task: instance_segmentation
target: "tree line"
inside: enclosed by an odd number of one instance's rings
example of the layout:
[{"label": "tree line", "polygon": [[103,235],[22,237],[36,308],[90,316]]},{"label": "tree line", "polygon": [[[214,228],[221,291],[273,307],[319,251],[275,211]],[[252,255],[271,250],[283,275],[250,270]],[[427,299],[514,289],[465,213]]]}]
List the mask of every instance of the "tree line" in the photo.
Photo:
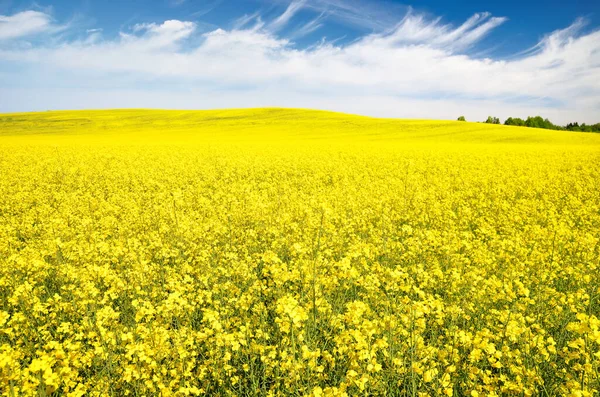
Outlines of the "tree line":
[{"label": "tree line", "polygon": [[[540,116],[530,117],[525,120],[517,117],[510,117],[505,120],[504,125],[521,126],[535,128],[539,128],[557,130],[588,132],[600,132],[600,123],[592,124],[588,125],[584,123],[580,124],[578,122],[570,123],[565,126],[556,125],[546,118]],[[501,124],[499,118],[491,116],[490,115],[484,123],[493,124]],[[465,116],[460,116],[457,121],[466,121]]]}]

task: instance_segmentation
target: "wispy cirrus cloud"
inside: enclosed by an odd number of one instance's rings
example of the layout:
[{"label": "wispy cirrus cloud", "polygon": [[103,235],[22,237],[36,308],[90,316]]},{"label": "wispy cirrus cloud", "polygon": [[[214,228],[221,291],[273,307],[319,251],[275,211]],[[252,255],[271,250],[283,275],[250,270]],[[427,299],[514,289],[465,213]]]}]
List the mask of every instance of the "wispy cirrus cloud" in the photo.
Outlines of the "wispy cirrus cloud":
[{"label": "wispy cirrus cloud", "polygon": [[254,22],[254,29],[263,27],[265,25],[262,21],[261,15],[258,11],[251,14],[246,14],[234,20],[232,24],[234,30],[239,30],[245,28],[249,25]]},{"label": "wispy cirrus cloud", "polygon": [[288,6],[285,11],[270,23],[268,24],[268,28],[273,31],[277,31],[283,28],[294,16],[296,14],[301,10],[305,3],[305,0],[293,0]]},{"label": "wispy cirrus cloud", "polygon": [[[379,1],[363,0],[305,0],[303,5],[305,9],[315,11],[317,14],[326,13],[328,18],[338,23],[372,32],[382,32],[387,31],[395,26],[398,22],[398,15],[406,14],[411,11],[411,7],[390,2],[384,3]],[[285,3],[289,0],[274,0]]]},{"label": "wispy cirrus cloud", "polygon": [[[218,28],[206,33],[199,32],[196,22],[175,20],[135,25],[115,38],[64,40],[58,44],[23,47],[0,46],[0,62],[26,63],[48,73],[55,71],[70,71],[84,78],[91,73],[111,81],[136,81],[118,90],[144,92],[144,81],[154,84],[146,95],[131,94],[132,106],[171,107],[213,107],[208,103],[190,99],[208,92],[223,107],[229,97],[232,106],[289,106],[316,107],[386,116],[454,118],[459,110],[471,118],[482,118],[492,111],[500,117],[521,116],[538,111],[560,123],[575,119],[592,122],[600,110],[600,31],[583,32],[584,20],[577,20],[569,27],[549,33],[534,48],[512,59],[497,60],[469,55],[472,48],[507,19],[479,12],[457,26],[410,11],[392,27],[375,33],[366,34],[351,43],[342,45],[324,40],[308,47],[298,48],[293,40],[319,28],[328,15],[321,11],[312,19],[282,34],[283,29],[301,9],[310,9],[310,1],[292,2],[279,16],[263,21],[260,13],[246,15],[233,22],[233,29]],[[173,84],[178,82],[186,87],[179,100],[174,100]],[[189,106],[181,106],[182,98],[187,98]],[[12,41],[26,38],[22,35],[12,37]],[[103,88],[88,90],[93,95]]]},{"label": "wispy cirrus cloud", "polygon": [[414,15],[411,10],[391,32],[370,35],[364,40],[370,40],[373,44],[394,47],[410,45],[425,45],[435,48],[443,48],[450,51],[463,50],[477,43],[495,28],[505,22],[508,18],[500,17],[493,17],[487,12],[475,14],[460,26],[455,28],[448,24],[441,23],[441,17],[430,21],[424,15]]},{"label": "wispy cirrus cloud", "polygon": [[319,29],[324,26],[324,23],[327,15],[325,11],[319,15],[298,28],[291,33],[290,36],[291,39],[296,39],[307,35]]}]

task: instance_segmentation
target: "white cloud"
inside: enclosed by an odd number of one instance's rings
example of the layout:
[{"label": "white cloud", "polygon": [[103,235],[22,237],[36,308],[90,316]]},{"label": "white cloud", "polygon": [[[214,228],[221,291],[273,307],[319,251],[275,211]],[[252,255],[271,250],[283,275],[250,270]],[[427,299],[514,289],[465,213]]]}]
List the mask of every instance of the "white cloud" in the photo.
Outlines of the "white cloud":
[{"label": "white cloud", "polygon": [[159,25],[155,23],[143,24],[136,24],[133,28],[134,33],[142,34],[139,36],[121,33],[121,37],[131,47],[144,51],[164,49],[169,48],[175,51],[178,47],[177,44],[183,40],[191,36],[196,28],[196,24],[192,22],[185,22],[177,20],[168,20]]},{"label": "white cloud", "polygon": [[[148,91],[145,98],[139,85],[118,89],[136,93],[119,98],[131,101],[113,106],[208,107],[217,102],[222,106],[286,106],[317,107],[368,114],[404,117],[453,118],[459,113],[473,119],[493,114],[500,117],[540,114],[560,123],[576,120],[595,123],[600,110],[600,31],[582,33],[583,21],[578,20],[572,26],[546,35],[535,48],[512,60],[479,59],[468,55],[468,50],[506,19],[492,16],[488,13],[475,14],[458,28],[411,12],[387,33],[372,33],[346,46],[325,42],[300,50],[289,40],[316,30],[322,22],[323,14],[299,27],[287,38],[276,33],[307,3],[294,2],[274,21],[263,25],[258,14],[246,16],[236,22],[232,30],[217,29],[203,34],[197,33],[196,23],[176,20],[136,25],[116,39],[103,39],[98,35],[92,40],[63,41],[58,45],[17,49],[0,46],[0,61],[27,62],[45,71],[58,70],[72,71],[82,76],[91,73],[102,76],[135,76],[132,81],[150,81],[163,86]],[[172,82],[181,82],[195,94],[180,93],[179,100],[169,87]],[[214,101],[192,99],[196,94],[206,98],[207,89]],[[88,96],[107,98],[91,88]]]},{"label": "white cloud", "polygon": [[51,19],[49,15],[42,12],[29,10],[9,16],[0,15],[0,41],[5,40],[19,38],[29,36],[49,30],[52,26]]}]

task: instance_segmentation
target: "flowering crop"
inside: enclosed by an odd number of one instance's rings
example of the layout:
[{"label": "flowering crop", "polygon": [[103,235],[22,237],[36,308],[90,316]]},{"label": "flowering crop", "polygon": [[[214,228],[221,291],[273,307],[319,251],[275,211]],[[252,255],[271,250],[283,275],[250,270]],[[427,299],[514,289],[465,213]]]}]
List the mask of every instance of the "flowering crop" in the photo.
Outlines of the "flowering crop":
[{"label": "flowering crop", "polygon": [[310,111],[268,109],[197,112],[137,111],[62,112],[0,115],[0,394],[9,396],[34,395],[98,396],[105,395],[257,395],[522,396],[543,395],[594,396],[600,392],[600,135],[454,122],[384,120]]}]

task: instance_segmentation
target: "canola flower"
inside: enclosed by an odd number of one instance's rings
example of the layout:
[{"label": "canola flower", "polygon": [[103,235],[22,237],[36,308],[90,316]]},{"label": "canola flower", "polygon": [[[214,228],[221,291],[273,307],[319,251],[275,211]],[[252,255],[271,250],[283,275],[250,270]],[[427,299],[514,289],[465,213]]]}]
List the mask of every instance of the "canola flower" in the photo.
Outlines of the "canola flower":
[{"label": "canola flower", "polygon": [[0,394],[8,396],[202,395],[321,396],[595,396],[600,392],[600,135],[453,122],[387,120],[299,110],[259,109],[197,112],[139,111],[54,112],[0,115]]}]

